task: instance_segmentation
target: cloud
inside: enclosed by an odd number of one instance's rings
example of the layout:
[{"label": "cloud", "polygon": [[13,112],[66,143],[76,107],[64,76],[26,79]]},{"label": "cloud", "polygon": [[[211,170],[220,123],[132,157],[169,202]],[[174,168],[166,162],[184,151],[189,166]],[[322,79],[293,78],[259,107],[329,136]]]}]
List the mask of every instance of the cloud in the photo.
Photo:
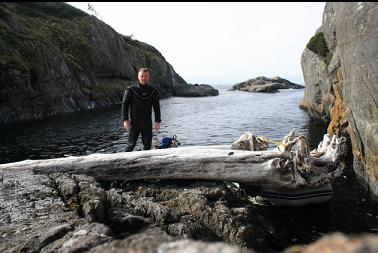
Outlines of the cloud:
[{"label": "cloud", "polygon": [[[296,82],[303,83],[303,78],[300,63],[300,56],[307,43],[321,24],[323,10],[326,3],[126,3],[122,2],[114,3],[101,3],[97,2],[92,4],[104,21],[111,26],[118,32],[125,35],[132,35],[137,39],[150,44],[157,48],[185,80],[192,83],[231,84],[249,79],[259,75],[284,77]],[[87,3],[83,2],[68,3],[87,12]]]}]

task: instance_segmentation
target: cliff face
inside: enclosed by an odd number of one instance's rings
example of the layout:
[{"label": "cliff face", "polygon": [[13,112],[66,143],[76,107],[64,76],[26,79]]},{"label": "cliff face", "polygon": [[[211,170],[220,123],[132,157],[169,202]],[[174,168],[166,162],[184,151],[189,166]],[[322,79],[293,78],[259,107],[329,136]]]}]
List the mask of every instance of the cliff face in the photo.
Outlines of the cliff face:
[{"label": "cliff face", "polygon": [[169,97],[187,83],[175,72],[173,68],[155,48],[147,44],[119,34],[103,22],[67,4],[61,3],[0,3],[0,123],[22,120],[44,118],[58,113],[78,111],[84,109],[104,106],[121,102],[124,91],[130,83],[136,80],[138,68],[146,66],[150,68],[152,84],[160,89],[160,97]]},{"label": "cliff face", "polygon": [[[329,122],[328,133],[348,134],[351,139],[353,153],[355,160],[355,171],[366,181],[374,195],[378,197],[378,71],[378,3],[327,3],[324,10],[322,27],[317,31],[317,35],[313,37],[302,54],[301,64],[306,85],[305,94],[301,106],[307,109],[312,116]],[[322,48],[322,40],[326,45],[326,49]]]}]

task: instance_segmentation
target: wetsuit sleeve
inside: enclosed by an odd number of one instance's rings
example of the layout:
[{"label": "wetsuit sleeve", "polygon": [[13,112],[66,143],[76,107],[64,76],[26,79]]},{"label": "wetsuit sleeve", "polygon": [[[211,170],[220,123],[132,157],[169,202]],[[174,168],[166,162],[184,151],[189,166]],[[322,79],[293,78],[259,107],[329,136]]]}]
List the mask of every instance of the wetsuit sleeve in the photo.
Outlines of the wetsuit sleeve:
[{"label": "wetsuit sleeve", "polygon": [[154,93],[152,101],[153,107],[154,108],[155,122],[161,122],[161,115],[160,108],[159,97],[159,93],[157,89],[156,90]]},{"label": "wetsuit sleeve", "polygon": [[124,94],[122,104],[122,117],[123,121],[128,120],[129,118],[129,106],[131,101],[132,91],[129,89],[127,89]]}]

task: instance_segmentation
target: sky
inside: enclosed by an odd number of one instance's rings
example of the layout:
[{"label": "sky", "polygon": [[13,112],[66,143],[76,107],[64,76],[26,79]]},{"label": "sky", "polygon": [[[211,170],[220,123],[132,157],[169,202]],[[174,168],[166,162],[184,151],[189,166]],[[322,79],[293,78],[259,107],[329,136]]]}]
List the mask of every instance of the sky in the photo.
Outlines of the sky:
[{"label": "sky", "polygon": [[[226,3],[203,3],[197,2],[171,3],[163,2],[157,3],[137,2],[89,2],[97,12],[97,16],[119,33],[125,35],[131,35],[136,39],[147,43],[158,49],[179,75],[183,77],[188,83],[204,83],[213,85],[222,84],[235,84],[259,76],[273,77],[279,76],[300,84],[304,84],[300,60],[304,48],[322,22],[322,18],[325,2],[307,3]],[[88,2],[67,2],[70,4],[95,16],[93,11],[88,10]]]}]

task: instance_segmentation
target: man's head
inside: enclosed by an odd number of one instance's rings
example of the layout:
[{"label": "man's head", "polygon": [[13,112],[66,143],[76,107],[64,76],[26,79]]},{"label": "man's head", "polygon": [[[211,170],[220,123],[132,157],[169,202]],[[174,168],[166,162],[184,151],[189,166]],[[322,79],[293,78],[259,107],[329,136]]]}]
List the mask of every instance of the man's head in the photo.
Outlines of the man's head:
[{"label": "man's head", "polygon": [[147,85],[149,81],[149,70],[146,68],[141,68],[140,70],[139,68],[138,75],[138,80],[141,85]]}]

